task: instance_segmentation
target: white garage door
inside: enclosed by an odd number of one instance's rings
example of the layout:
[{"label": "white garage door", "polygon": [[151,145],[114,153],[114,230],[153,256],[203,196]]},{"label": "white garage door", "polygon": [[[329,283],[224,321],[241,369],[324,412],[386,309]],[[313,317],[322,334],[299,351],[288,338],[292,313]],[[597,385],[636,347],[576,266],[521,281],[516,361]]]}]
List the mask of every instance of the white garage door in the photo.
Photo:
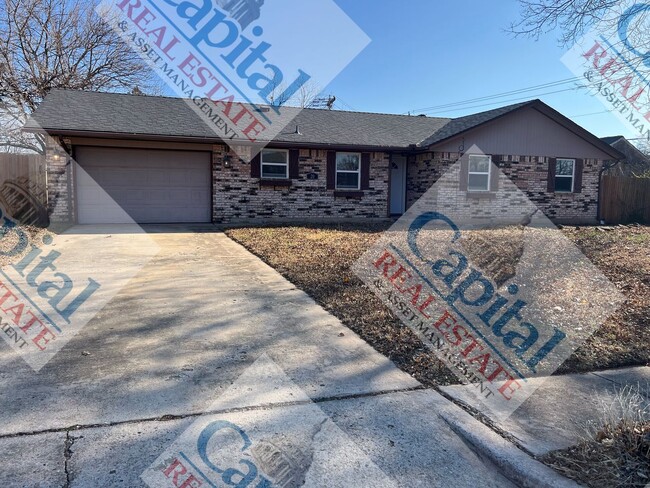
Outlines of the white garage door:
[{"label": "white garage door", "polygon": [[77,147],[75,155],[81,169],[77,174],[78,221],[82,224],[127,223],[134,221],[140,223],[202,223],[211,221],[211,190],[210,153],[182,151],[81,147]]}]

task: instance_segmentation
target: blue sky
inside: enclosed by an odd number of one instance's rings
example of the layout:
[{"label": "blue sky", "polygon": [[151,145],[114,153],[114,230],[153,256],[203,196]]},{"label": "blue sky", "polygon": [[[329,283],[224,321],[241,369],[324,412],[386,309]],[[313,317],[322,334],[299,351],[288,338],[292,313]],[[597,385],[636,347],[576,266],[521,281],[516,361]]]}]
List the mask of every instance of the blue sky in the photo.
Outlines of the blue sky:
[{"label": "blue sky", "polygon": [[[519,6],[517,0],[501,0],[490,2],[483,0],[405,0],[401,3],[384,0],[336,0],[337,4],[369,35],[373,42],[326,88],[325,93],[337,95],[339,102],[336,108],[375,112],[401,113],[505,92],[572,78],[574,74],[562,63],[561,58],[567,49],[558,45],[556,34],[550,33],[538,41],[525,38],[513,38],[506,30],[510,23],[519,19]],[[583,89],[543,95],[548,92],[571,88],[571,83],[502,98],[490,105],[478,102],[460,110],[452,108],[431,111],[427,115],[455,117],[517,102],[511,99],[539,98],[598,136],[617,135],[636,136],[611,113],[593,114],[607,109]]]}]

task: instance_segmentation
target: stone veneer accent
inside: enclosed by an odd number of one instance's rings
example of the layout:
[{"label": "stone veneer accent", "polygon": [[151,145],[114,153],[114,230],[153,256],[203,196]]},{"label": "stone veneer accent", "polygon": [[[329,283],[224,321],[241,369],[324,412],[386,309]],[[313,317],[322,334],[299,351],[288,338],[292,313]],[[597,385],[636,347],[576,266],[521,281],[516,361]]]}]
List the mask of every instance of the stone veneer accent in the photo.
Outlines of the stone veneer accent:
[{"label": "stone veneer accent", "polygon": [[[584,159],[584,164],[581,193],[547,193],[547,185],[549,157],[540,156],[505,155],[501,157],[498,167],[518,188],[526,193],[529,199],[539,207],[549,219],[557,223],[595,223],[597,218],[599,172],[604,161],[595,159]],[[407,177],[407,207],[413,205],[459,158],[459,153],[450,153],[432,152],[409,157]],[[499,205],[498,201],[490,201],[486,199],[478,199],[471,207],[475,207],[477,202],[481,205]]]},{"label": "stone veneer accent", "polygon": [[[319,149],[300,149],[299,178],[291,180],[290,187],[260,185],[260,178],[252,178],[250,165],[225,146],[215,145],[213,149],[213,222],[220,224],[228,224],[282,221],[339,221],[343,219],[383,219],[388,217],[389,153],[379,152],[370,153],[370,189],[362,190],[363,196],[358,198],[335,196],[335,191],[327,189],[326,167],[327,163],[327,151]],[[230,167],[226,167],[223,160],[227,154],[231,159]],[[244,154],[246,148],[237,148],[238,154]],[[318,179],[308,179],[307,174],[317,175]]]}]

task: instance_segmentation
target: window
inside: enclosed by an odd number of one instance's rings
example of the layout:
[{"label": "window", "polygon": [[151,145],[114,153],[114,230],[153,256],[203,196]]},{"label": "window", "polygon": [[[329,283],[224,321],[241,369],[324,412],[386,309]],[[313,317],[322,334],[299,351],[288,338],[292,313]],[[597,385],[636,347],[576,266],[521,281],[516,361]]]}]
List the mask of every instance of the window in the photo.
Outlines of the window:
[{"label": "window", "polygon": [[469,155],[468,191],[489,191],[490,177],[491,157],[484,155]]},{"label": "window", "polygon": [[336,154],[336,189],[355,190],[360,189],[360,178],[361,156],[359,153],[339,153]]},{"label": "window", "polygon": [[555,186],[555,192],[573,192],[575,171],[575,159],[558,159],[556,161]]},{"label": "window", "polygon": [[261,179],[288,179],[288,151],[279,149],[264,149],[261,154]]}]

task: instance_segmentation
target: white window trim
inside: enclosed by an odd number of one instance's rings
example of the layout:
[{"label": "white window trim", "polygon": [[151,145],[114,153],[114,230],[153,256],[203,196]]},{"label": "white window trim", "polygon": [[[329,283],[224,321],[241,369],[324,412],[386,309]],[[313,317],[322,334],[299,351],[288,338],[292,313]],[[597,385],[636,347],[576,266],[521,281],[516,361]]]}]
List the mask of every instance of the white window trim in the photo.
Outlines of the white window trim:
[{"label": "white window trim", "polygon": [[[349,191],[360,190],[361,186],[361,165],[362,167],[361,153],[349,152],[336,152],[335,166],[335,189],[339,190],[347,190]],[[345,170],[338,170],[338,154],[347,155],[354,155],[358,156],[359,165],[357,171]],[[338,173],[345,173],[358,174],[358,180],[357,188],[339,188],[338,183]]]},{"label": "white window trim", "polygon": [[[260,179],[280,179],[285,180],[289,178],[289,150],[281,149],[272,149],[271,148],[262,150],[260,157]],[[285,163],[278,163],[264,162],[264,151],[280,152],[285,153]],[[285,166],[285,176],[264,176],[263,166]]]},{"label": "white window trim", "polygon": [[[556,171],[555,178],[571,178],[571,190],[559,190],[555,189],[555,193],[574,193],[575,183],[576,159],[568,158],[556,158]],[[567,175],[557,175],[557,160],[569,161],[573,162],[572,168],[572,172],[571,176]]]},{"label": "white window trim", "polygon": [[[490,192],[491,171],[492,163],[491,155],[470,155],[468,163],[468,173],[467,188],[468,192]],[[470,189],[469,184],[469,179],[470,175],[485,175],[485,172],[474,172],[470,171],[471,165],[471,160],[472,156],[478,156],[483,157],[487,156],[489,159],[487,177],[488,175],[487,182],[487,187],[485,190],[481,189]]]}]

